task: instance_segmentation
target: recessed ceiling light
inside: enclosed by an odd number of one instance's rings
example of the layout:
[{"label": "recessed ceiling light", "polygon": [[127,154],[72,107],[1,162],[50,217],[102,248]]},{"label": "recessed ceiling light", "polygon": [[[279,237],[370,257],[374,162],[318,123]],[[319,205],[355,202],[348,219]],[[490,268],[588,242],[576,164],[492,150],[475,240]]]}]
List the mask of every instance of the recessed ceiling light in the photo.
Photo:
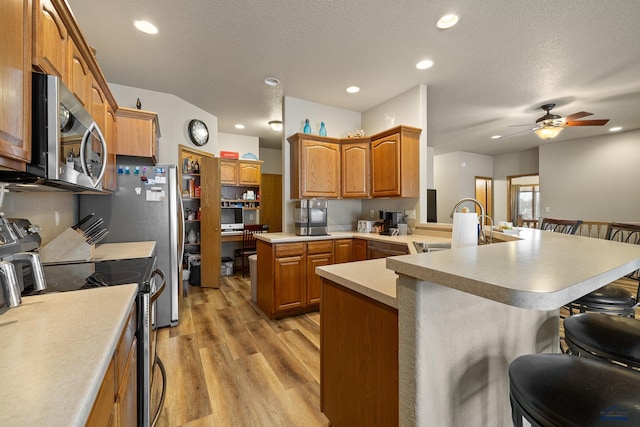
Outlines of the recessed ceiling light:
[{"label": "recessed ceiling light", "polygon": [[156,34],[158,33],[158,29],[156,26],[149,22],[144,20],[134,20],[134,25],[138,30],[147,34]]},{"label": "recessed ceiling light", "polygon": [[356,86],[351,86],[346,89],[346,91],[349,93],[356,93],[360,91],[360,88]]},{"label": "recessed ceiling light", "polygon": [[495,135],[491,136],[491,139],[499,139],[503,136],[499,135]]},{"label": "recessed ceiling light", "polygon": [[417,69],[423,70],[431,68],[434,64],[432,60],[424,60],[417,63],[416,66]]},{"label": "recessed ceiling light", "polygon": [[611,132],[615,132],[620,131],[624,128],[619,126],[617,127],[613,127],[608,130]]},{"label": "recessed ceiling light", "polygon": [[274,77],[268,77],[264,79],[264,83],[269,86],[278,86],[280,83],[278,79]]},{"label": "recessed ceiling light", "polygon": [[437,27],[441,29],[447,29],[452,27],[457,24],[459,18],[457,15],[453,14],[449,14],[441,17],[437,22]]},{"label": "recessed ceiling light", "polygon": [[237,129],[244,129],[245,127],[245,125],[241,124],[236,124],[233,126]]}]

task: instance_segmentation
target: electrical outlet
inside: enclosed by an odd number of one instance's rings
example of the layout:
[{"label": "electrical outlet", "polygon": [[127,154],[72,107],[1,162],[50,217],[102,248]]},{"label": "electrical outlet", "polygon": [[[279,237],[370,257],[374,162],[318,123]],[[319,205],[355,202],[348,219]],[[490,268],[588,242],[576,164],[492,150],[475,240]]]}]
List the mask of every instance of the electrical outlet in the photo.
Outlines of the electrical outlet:
[{"label": "electrical outlet", "polygon": [[416,218],[416,210],[405,210],[405,215],[407,220],[408,219],[415,220]]},{"label": "electrical outlet", "polygon": [[250,214],[249,215],[249,220],[254,220],[254,214],[252,213]]},{"label": "electrical outlet", "polygon": [[545,213],[549,213],[550,212],[550,208],[549,207],[545,207]]},{"label": "electrical outlet", "polygon": [[369,216],[372,220],[375,216],[375,212],[372,208],[369,213]]}]

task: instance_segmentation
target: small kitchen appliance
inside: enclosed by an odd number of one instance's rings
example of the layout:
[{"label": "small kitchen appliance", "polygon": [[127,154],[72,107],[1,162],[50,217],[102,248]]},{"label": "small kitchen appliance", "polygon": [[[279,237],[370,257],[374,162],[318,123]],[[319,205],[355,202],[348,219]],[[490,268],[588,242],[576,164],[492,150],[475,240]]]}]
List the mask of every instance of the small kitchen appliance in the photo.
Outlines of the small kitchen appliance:
[{"label": "small kitchen appliance", "polygon": [[358,220],[357,228],[357,232],[364,233],[371,233],[373,228],[377,221],[373,220]]},{"label": "small kitchen appliance", "polygon": [[380,210],[380,217],[383,221],[383,231],[379,233],[382,235],[391,235],[391,229],[397,229],[397,225],[403,221],[403,213],[400,211],[392,211]]},{"label": "small kitchen appliance", "polygon": [[328,215],[328,201],[324,199],[303,199],[296,202],[295,209],[295,234],[303,236],[317,236],[328,235],[327,217]]}]

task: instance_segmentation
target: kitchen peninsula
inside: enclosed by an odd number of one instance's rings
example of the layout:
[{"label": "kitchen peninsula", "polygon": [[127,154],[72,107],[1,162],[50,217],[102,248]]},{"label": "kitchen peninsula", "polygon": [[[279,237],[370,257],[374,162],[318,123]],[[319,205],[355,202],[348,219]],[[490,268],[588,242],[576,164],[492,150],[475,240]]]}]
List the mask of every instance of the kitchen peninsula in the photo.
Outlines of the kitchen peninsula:
[{"label": "kitchen peninsula", "polygon": [[[344,304],[332,313],[333,317],[345,316],[355,308],[349,304],[357,304],[362,311],[363,290],[371,283],[394,280],[389,272],[396,273],[395,287],[386,283],[385,292],[371,291],[366,295],[369,305],[379,310],[359,335],[365,339],[393,329],[376,323],[381,318],[393,322],[393,310],[397,310],[397,348],[386,348],[398,362],[398,419],[393,421],[402,426],[427,425],[449,426],[470,425],[511,426],[507,370],[510,362],[521,354],[559,351],[558,320],[560,307],[640,267],[640,247],[606,240],[545,232],[535,230],[520,230],[520,240],[476,247],[387,258],[384,262],[389,273],[374,261],[320,267],[315,270],[323,279],[323,299],[326,291],[341,291]],[[322,409],[333,425],[339,427],[346,418],[344,408],[358,415],[358,402],[372,402],[377,392],[348,394],[339,388],[327,389],[336,379],[324,364],[336,354],[327,354],[325,331],[330,330],[337,349],[358,348],[358,343],[352,343],[353,336],[335,337],[341,330],[326,324],[330,319],[321,311],[321,389]],[[374,354],[375,347],[360,347],[361,354],[340,353],[342,366],[360,366],[351,379],[370,386],[373,362],[363,363]],[[373,376],[381,378],[388,374],[381,370]]]},{"label": "kitchen peninsula", "polygon": [[258,262],[257,269],[257,304],[269,318],[281,318],[320,309],[320,277],[315,274],[315,268],[319,266],[344,263],[393,255],[417,253],[413,242],[449,242],[450,238],[446,236],[418,233],[406,236],[385,236],[374,233],[357,233],[346,231],[333,231],[330,235],[310,236],[298,236],[292,233],[256,233]]}]

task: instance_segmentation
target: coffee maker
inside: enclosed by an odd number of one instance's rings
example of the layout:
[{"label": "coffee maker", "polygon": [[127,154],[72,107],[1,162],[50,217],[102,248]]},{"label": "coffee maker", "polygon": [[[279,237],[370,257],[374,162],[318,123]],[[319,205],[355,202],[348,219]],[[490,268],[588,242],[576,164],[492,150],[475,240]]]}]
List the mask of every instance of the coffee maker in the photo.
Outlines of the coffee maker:
[{"label": "coffee maker", "polygon": [[380,217],[383,221],[383,231],[379,233],[382,235],[391,235],[390,229],[395,228],[397,229],[398,224],[402,222],[403,218],[403,213],[399,211],[392,211],[380,210]]}]

